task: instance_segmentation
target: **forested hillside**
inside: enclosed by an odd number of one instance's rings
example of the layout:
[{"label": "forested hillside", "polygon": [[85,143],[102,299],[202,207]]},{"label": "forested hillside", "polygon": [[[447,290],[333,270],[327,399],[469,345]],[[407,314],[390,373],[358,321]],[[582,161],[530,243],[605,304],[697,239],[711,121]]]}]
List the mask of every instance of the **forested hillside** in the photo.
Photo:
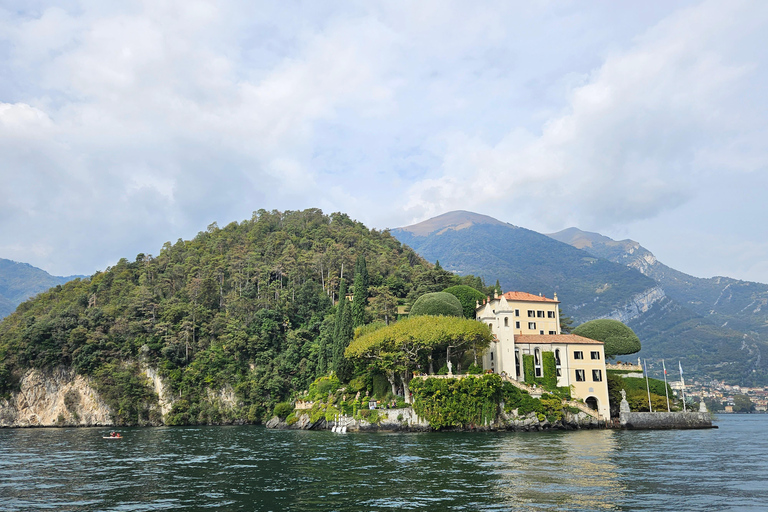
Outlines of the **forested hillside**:
[{"label": "forested hillside", "polygon": [[[326,215],[318,210],[280,213],[260,210],[249,220],[219,228],[215,223],[191,240],[165,244],[157,256],[141,254],[87,278],[68,282],[24,303],[0,324],[0,392],[7,394],[15,389],[25,369],[66,365],[92,378],[101,396],[108,402],[118,423],[158,422],[157,398],[142,375],[147,366],[156,369],[173,392],[174,406],[165,419],[169,424],[259,421],[271,413],[273,406],[296,390],[306,389],[313,380],[334,367],[340,350],[333,345],[340,332],[334,314],[345,280],[352,287],[354,268],[363,262],[367,273],[368,307],[361,310],[352,303],[352,314],[365,316],[364,321],[393,319],[398,303],[405,304],[422,294],[476,279],[469,277],[463,280],[428,263],[385,231],[370,230],[341,213]],[[225,401],[236,407],[223,407]]]},{"label": "forested hillside", "polygon": [[60,277],[51,275],[43,270],[28,264],[0,258],[0,318],[7,316],[23,301],[56,285],[64,283],[79,276]]}]

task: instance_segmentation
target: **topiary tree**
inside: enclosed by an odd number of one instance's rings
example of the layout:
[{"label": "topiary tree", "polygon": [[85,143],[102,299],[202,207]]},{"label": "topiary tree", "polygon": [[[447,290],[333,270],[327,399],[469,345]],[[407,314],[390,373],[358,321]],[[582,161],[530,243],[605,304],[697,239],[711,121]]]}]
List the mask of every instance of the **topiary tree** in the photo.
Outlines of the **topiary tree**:
[{"label": "topiary tree", "polygon": [[617,320],[605,319],[599,319],[590,321],[580,325],[572,330],[572,334],[604,342],[604,349],[606,358],[620,355],[633,354],[641,350],[641,344],[639,339],[632,329]]},{"label": "topiary tree", "polygon": [[467,285],[457,285],[445,289],[444,292],[454,295],[460,302],[462,306],[465,318],[474,319],[475,317],[475,311],[477,302],[481,302],[487,297],[483,293]]},{"label": "topiary tree", "polygon": [[443,316],[451,316],[464,317],[464,311],[461,303],[457,297],[449,293],[443,292],[434,292],[432,293],[427,293],[419,297],[414,303],[409,313],[411,317],[424,315]]}]

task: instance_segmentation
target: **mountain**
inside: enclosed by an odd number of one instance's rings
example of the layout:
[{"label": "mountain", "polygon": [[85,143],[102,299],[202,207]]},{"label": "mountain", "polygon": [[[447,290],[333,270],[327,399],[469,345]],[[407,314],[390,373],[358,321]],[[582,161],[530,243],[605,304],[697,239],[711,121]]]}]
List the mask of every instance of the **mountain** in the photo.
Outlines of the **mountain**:
[{"label": "mountain", "polygon": [[725,277],[699,278],[671,268],[657,260],[653,253],[633,240],[616,241],[600,234],[582,231],[576,228],[569,228],[563,231],[547,235],[555,239],[586,251],[594,255],[635,269],[659,283],[663,288],[668,296],[700,315],[708,318],[714,324],[739,330],[768,339],[768,285]]},{"label": "mountain", "polygon": [[0,258],[0,319],[13,312],[20,303],[50,288],[82,276],[71,276],[65,277],[53,276],[43,270],[27,264]]},{"label": "mountain", "polygon": [[[571,229],[549,236],[470,212],[454,211],[414,225],[390,230],[393,235],[430,261],[439,260],[443,268],[460,274],[471,273],[493,283],[498,278],[503,290],[518,290],[548,295],[557,293],[563,313],[572,317],[576,324],[596,318],[613,318],[627,323],[641,337],[643,348],[638,357],[680,359],[692,375],[706,376],[740,384],[768,384],[768,362],[760,355],[768,350],[768,341],[756,327],[759,322],[742,311],[747,298],[727,290],[754,289],[759,302],[760,296],[759,286],[729,286],[720,301],[715,297],[706,302],[697,295],[704,285],[710,286],[722,277],[703,284],[667,267],[657,267],[652,254],[631,241],[616,242],[600,235]],[[728,283],[724,282],[720,289],[706,288],[708,298],[721,293]],[[716,302],[724,304],[716,315],[704,310]],[[688,295],[681,294],[679,290],[690,290]]]},{"label": "mountain", "polygon": [[631,297],[638,303],[654,299],[657,285],[653,280],[627,267],[589,254],[534,231],[501,222],[493,218],[468,212],[459,211],[448,213],[415,225],[391,230],[392,235],[430,261],[440,261],[442,268],[460,274],[475,274],[493,283],[497,278],[504,290],[519,290],[551,296],[556,293],[569,315],[580,321],[585,321],[625,307]]}]

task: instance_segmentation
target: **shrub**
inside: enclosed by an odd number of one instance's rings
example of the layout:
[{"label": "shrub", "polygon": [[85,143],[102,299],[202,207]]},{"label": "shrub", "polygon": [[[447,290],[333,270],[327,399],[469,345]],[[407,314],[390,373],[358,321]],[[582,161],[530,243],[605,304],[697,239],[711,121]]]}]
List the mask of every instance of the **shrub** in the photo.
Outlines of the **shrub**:
[{"label": "shrub", "polygon": [[459,285],[450,287],[444,290],[445,293],[449,293],[453,295],[458,299],[462,306],[464,316],[469,319],[475,319],[475,315],[476,305],[478,301],[482,303],[486,298],[485,294],[467,285]]},{"label": "shrub", "polygon": [[288,402],[283,402],[276,404],[274,408],[273,415],[276,416],[282,420],[286,418],[290,414],[293,412],[294,408],[292,404]]},{"label": "shrub", "polygon": [[288,426],[295,424],[298,420],[299,419],[296,415],[295,412],[291,412],[286,418],[285,421]]},{"label": "shrub", "polygon": [[418,298],[414,303],[410,311],[409,316],[435,315],[464,317],[464,311],[461,303],[457,297],[449,293],[443,292],[426,293]]},{"label": "shrub", "polygon": [[584,337],[603,342],[604,344],[605,358],[635,353],[641,350],[641,344],[639,339],[632,329],[621,322],[609,319],[599,319],[584,323],[573,329],[572,333]]},{"label": "shrub", "polygon": [[483,371],[482,367],[473,363],[468,367],[467,372],[469,374],[481,374],[484,372]]}]

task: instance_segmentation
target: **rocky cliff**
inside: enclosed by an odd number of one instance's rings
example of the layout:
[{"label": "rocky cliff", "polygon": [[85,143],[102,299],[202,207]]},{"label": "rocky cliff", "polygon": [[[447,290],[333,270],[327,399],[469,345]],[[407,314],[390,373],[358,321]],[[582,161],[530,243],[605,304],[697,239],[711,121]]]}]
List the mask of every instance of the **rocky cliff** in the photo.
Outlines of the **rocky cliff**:
[{"label": "rocky cliff", "polygon": [[60,367],[51,371],[29,370],[20,380],[20,390],[9,399],[0,401],[0,427],[69,426],[99,426],[112,424],[109,408],[100,398],[87,379],[64,367]]}]

